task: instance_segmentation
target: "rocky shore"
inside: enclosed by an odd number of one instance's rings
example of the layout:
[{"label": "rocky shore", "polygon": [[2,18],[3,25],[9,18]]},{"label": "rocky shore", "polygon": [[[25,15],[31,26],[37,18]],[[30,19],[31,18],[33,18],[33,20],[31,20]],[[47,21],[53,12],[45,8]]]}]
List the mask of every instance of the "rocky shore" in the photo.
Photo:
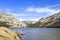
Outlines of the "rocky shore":
[{"label": "rocky shore", "polygon": [[0,40],[21,40],[21,33],[17,32],[15,32],[5,27],[0,27]]}]

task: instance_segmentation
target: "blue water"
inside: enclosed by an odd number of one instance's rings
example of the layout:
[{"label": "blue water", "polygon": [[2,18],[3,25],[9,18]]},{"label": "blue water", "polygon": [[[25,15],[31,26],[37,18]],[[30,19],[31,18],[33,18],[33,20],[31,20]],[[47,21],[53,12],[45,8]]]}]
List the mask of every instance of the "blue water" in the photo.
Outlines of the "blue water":
[{"label": "blue water", "polygon": [[21,31],[24,32],[24,35],[22,35],[22,39],[20,40],[60,40],[60,28],[12,28],[12,30],[16,31],[20,31],[19,32]]}]

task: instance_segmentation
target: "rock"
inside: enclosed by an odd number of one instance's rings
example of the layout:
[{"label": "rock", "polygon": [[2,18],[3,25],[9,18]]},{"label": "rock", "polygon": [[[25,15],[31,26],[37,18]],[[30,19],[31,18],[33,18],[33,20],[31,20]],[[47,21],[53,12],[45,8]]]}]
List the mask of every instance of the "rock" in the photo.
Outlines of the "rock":
[{"label": "rock", "polygon": [[22,32],[15,31],[15,32],[20,39],[21,39],[21,36],[25,34]]},{"label": "rock", "polygon": [[40,19],[39,21],[35,23],[35,27],[37,24],[37,26],[45,28],[43,27],[57,27],[58,28],[59,27],[60,29],[60,12],[58,13],[57,13],[48,17]]},{"label": "rock", "polygon": [[2,26],[6,27],[4,26],[9,27],[26,27],[26,24],[24,23],[14,16],[12,14],[0,13],[0,26]]},{"label": "rock", "polygon": [[32,26],[35,22],[36,24],[36,21],[24,20],[26,21],[21,21],[26,24],[26,27],[31,27],[31,24]]},{"label": "rock", "polygon": [[12,31],[7,28],[3,27],[0,27],[0,40],[20,40],[20,39],[15,32]]}]

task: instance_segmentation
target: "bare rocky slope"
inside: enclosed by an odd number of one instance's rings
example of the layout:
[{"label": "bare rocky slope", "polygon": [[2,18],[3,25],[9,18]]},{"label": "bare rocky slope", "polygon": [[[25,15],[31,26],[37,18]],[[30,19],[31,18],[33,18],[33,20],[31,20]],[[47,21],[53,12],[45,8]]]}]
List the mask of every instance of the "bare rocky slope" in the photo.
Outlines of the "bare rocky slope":
[{"label": "bare rocky slope", "polygon": [[49,28],[54,27],[55,28],[56,27],[60,27],[60,12],[58,13],[57,13],[48,17],[44,18],[42,18],[38,21],[37,22],[33,21],[28,21],[30,20],[25,21],[21,21],[11,14],[1,13],[0,14],[0,26],[4,26],[5,28],[5,26],[8,27],[27,27],[36,28],[34,27],[39,28],[37,27],[43,28],[47,28],[45,27]]},{"label": "bare rocky slope", "polygon": [[24,21],[21,21],[26,24],[26,27],[31,27],[31,25],[32,25],[37,21],[33,21],[28,20]]},{"label": "bare rocky slope", "polygon": [[1,13],[0,14],[0,26],[12,27],[26,27],[26,24],[21,21],[11,14]]},{"label": "bare rocky slope", "polygon": [[41,18],[39,21],[32,25],[32,27],[44,27],[42,28],[49,27],[47,28],[54,27],[60,27],[60,12],[58,13],[57,13],[51,16],[45,18]]}]

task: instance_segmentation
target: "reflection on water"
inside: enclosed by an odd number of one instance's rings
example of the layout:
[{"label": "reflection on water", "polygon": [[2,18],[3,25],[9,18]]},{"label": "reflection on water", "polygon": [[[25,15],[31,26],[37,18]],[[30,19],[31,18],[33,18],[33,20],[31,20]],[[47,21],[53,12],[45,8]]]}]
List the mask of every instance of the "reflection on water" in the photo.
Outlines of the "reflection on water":
[{"label": "reflection on water", "polygon": [[24,35],[22,36],[22,40],[60,40],[60,28],[12,28],[12,30],[16,31],[20,31],[24,32]]}]

